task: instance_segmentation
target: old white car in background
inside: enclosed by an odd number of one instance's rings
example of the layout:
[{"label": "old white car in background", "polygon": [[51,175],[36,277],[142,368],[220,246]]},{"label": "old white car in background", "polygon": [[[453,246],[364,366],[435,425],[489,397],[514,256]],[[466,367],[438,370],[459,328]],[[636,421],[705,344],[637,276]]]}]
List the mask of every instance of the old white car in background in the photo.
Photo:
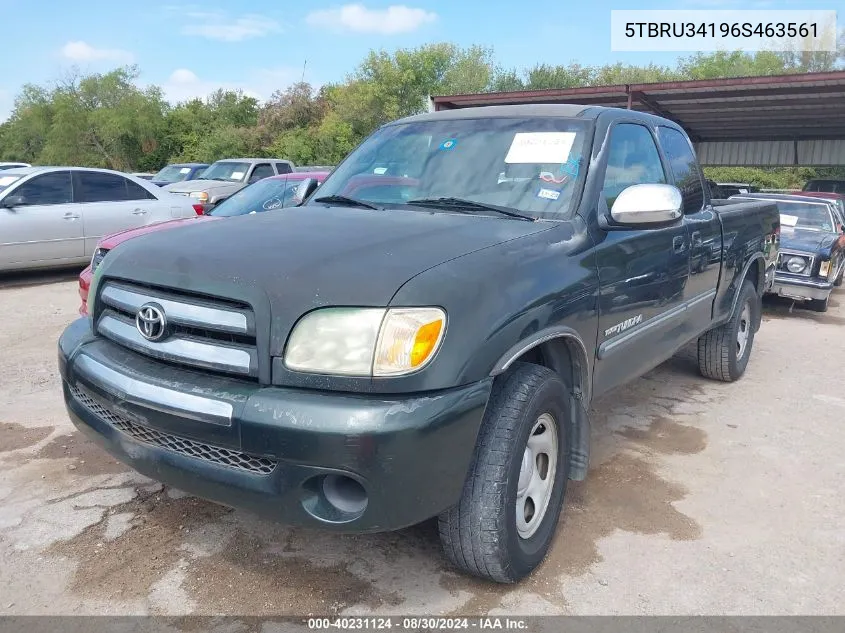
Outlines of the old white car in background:
[{"label": "old white car in background", "polygon": [[119,231],[178,218],[185,218],[198,215],[189,199],[171,194],[148,182],[126,174],[109,170],[69,167],[26,167],[0,171],[0,271],[85,264],[89,261],[100,238]]}]

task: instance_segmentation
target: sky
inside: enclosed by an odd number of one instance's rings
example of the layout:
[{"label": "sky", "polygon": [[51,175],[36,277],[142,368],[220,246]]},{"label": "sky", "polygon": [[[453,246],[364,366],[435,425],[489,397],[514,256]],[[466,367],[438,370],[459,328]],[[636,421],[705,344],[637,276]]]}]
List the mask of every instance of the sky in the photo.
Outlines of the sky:
[{"label": "sky", "polygon": [[811,3],[813,8],[830,9],[843,0],[809,3],[796,0],[644,0],[634,3],[617,0],[566,1],[533,5],[509,0],[419,0],[334,2],[330,0],[251,0],[247,3],[218,0],[180,4],[178,0],[134,2],[115,0],[81,0],[72,3],[55,0],[0,0],[0,13],[3,17],[4,56],[0,66],[0,122],[8,117],[16,95],[24,83],[48,84],[75,68],[85,72],[103,72],[125,64],[137,64],[141,72],[140,83],[160,85],[171,102],[205,95],[218,88],[240,89],[262,100],[303,77],[314,85],[342,80],[372,49],[397,50],[445,40],[463,46],[477,44],[493,48],[497,61],[504,67],[526,68],[538,63],[563,64],[575,61],[588,65],[618,62],[671,64],[684,53],[615,53],[610,50],[610,9],[707,9],[798,8]]}]

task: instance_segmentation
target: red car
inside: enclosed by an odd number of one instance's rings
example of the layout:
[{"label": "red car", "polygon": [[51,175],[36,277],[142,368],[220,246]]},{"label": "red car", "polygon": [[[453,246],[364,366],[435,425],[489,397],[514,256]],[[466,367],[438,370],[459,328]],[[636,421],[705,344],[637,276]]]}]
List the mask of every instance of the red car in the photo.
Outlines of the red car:
[{"label": "red car", "polygon": [[243,215],[292,206],[298,202],[294,195],[297,187],[307,178],[315,178],[321,185],[329,171],[313,171],[311,172],[297,172],[265,178],[237,192],[217,205],[206,215],[202,215],[192,218],[169,221],[120,232],[102,238],[97,245],[90,264],[79,275],[79,294],[82,301],[78,312],[82,315],[87,315],[87,299],[94,271],[108,252],[126,240],[149,233],[176,227],[187,222],[210,221],[233,216]]}]

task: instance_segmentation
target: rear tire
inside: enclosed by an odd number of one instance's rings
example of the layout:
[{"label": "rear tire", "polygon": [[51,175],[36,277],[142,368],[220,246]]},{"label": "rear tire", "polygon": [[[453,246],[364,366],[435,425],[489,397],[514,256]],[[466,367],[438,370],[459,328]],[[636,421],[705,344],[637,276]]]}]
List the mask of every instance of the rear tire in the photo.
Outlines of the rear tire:
[{"label": "rear tire", "polygon": [[501,583],[514,583],[525,577],[537,568],[545,557],[556,532],[569,474],[568,426],[569,422],[569,391],[556,373],[542,366],[518,362],[509,372],[496,380],[480,430],[473,459],[459,503],[439,516],[439,533],[445,554],[454,566],[468,574]]},{"label": "rear tire", "polygon": [[843,284],[843,278],[845,278],[845,267],[843,267],[843,268],[840,272],[840,273],[834,282],[834,286],[837,287],[841,287]]},{"label": "rear tire", "polygon": [[822,300],[812,300],[808,301],[808,306],[811,310],[822,313],[828,311],[829,300],[829,296]]},{"label": "rear tire", "polygon": [[735,313],[727,323],[706,332],[698,339],[698,359],[700,373],[705,377],[726,382],[737,381],[744,373],[752,350],[755,332],[760,321],[762,305],[761,299],[750,281],[745,281],[741,287]]}]

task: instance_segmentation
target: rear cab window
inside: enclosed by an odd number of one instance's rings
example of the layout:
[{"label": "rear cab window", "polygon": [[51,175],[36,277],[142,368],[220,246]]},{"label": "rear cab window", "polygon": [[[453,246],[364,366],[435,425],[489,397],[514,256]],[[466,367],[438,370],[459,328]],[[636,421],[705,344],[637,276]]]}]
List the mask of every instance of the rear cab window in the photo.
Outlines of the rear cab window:
[{"label": "rear cab window", "polygon": [[675,129],[663,126],[658,126],[658,138],[669,164],[676,185],[682,193],[683,205],[683,212],[688,215],[701,211],[704,205],[704,191],[702,179],[697,160],[687,139],[682,133]]}]

